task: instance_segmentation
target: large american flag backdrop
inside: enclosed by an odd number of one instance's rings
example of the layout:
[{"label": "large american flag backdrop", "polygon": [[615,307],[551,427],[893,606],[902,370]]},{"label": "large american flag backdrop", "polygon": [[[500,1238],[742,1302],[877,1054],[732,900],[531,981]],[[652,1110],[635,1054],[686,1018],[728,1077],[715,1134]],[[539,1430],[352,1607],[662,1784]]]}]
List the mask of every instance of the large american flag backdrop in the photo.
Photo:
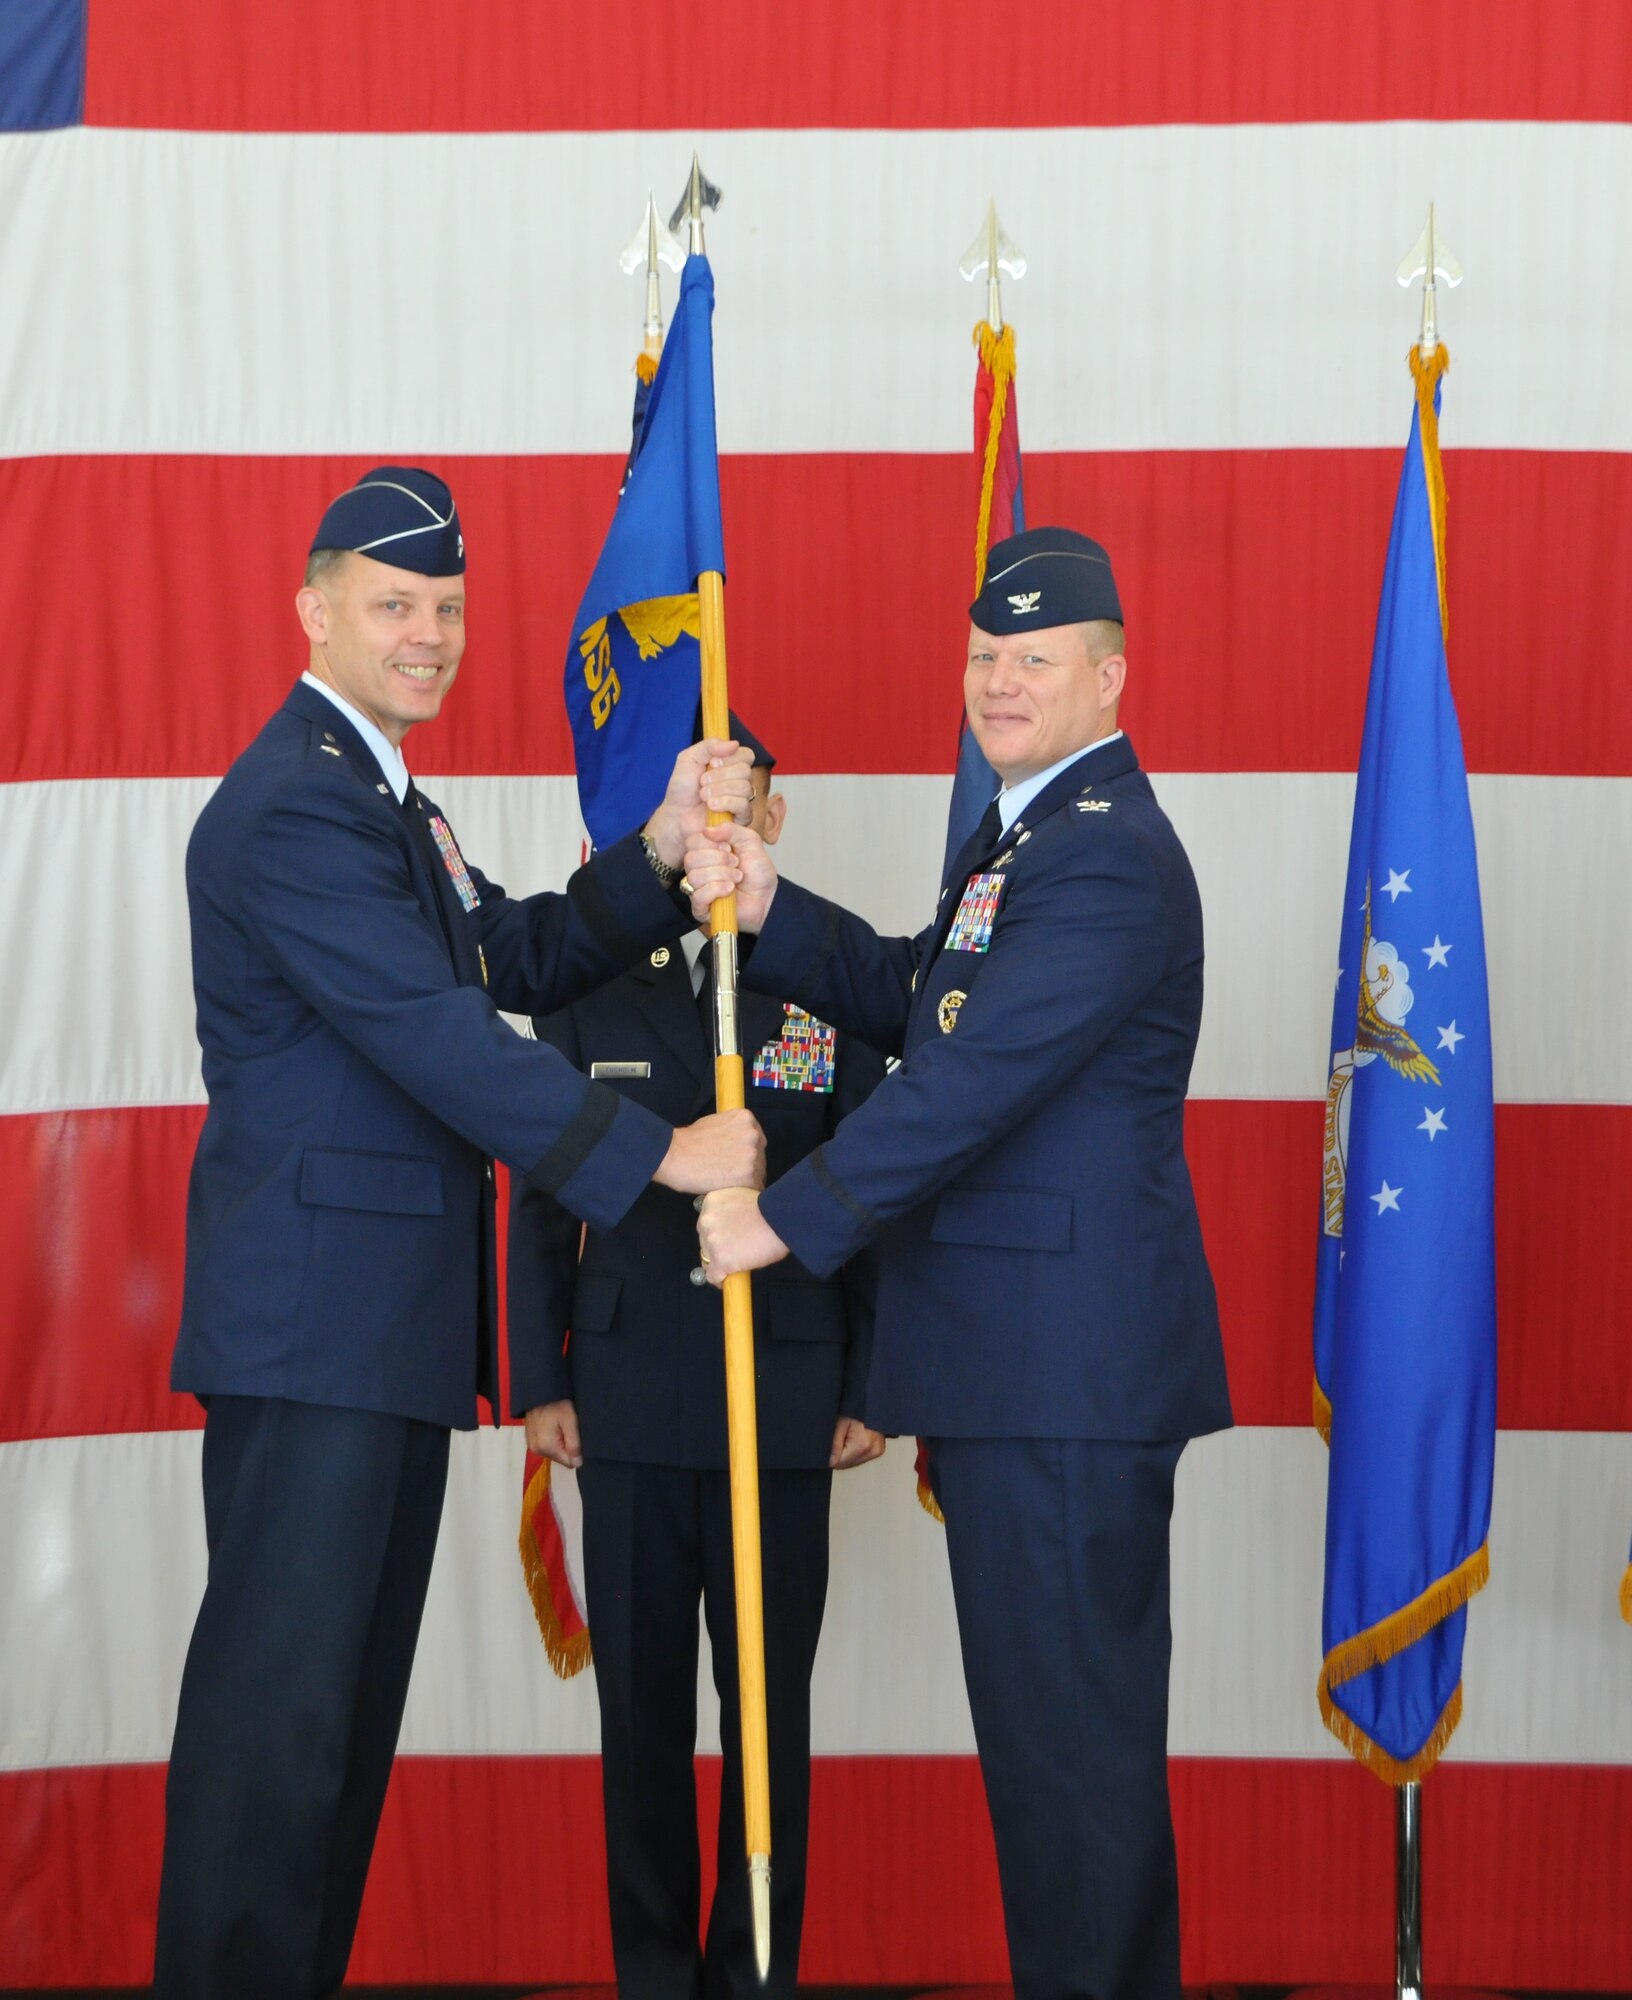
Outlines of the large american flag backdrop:
[{"label": "large american flag backdrop", "polygon": [[[1210,978],[1188,1139],[1223,1310],[1239,1428],[1186,1454],[1175,1537],[1173,1767],[1190,1981],[1387,1977],[1392,1903],[1390,1800],[1323,1732],[1316,1707],[1325,1462],[1309,1421],[1313,1226],[1340,888],[1373,620],[1409,403],[1414,306],[1391,276],[1432,198],[1469,279],[1443,306],[1452,657],[1481,846],[1498,1085],[1501,1383],[1491,1585],[1470,1612],[1464,1724],[1425,1795],[1430,1972],[1438,1982],[1632,1986],[1632,1638],[1614,1607],[1632,1513],[1626,1318],[1632,1262],[1632,1052],[1626,874],[1632,844],[1632,16],[1615,0],[1456,0],[1358,5],[809,0],[800,8],[284,0],[213,9],[171,0],[13,0],[0,47],[15,129],[0,135],[0,1178],[0,1883],[0,1981],[133,1984],[147,1973],[173,1699],[203,1569],[197,1408],[167,1393],[188,1162],[201,1119],[181,856],[200,803],[303,664],[289,599],[320,505],[368,462],[402,456],[438,465],[458,492],[469,542],[472,646],[448,715],[408,750],[475,857],[512,887],[560,883],[579,838],[559,680],[568,623],[609,517],[624,450],[642,298],[615,263],[649,187],[677,193],[694,143],[727,199],[711,229],[734,691],[788,774],[787,868],[898,930],[927,918],[936,888],[972,558],[971,325],[983,303],[954,266],[991,193],[1032,267],[1012,289],[1030,519],[1075,521],[1111,545],[1130,614],[1129,729],[1195,859],[1207,910]],[[607,1978],[593,1688],[547,1672],[514,1557],[521,1437],[459,1437],[431,1603],[352,1973],[367,1981]],[[914,1505],[910,1441],[836,1486],[834,1579],[815,1692],[817,1765],[805,1977],[867,1983],[1001,1978],[1001,1918],[938,1530]]]}]

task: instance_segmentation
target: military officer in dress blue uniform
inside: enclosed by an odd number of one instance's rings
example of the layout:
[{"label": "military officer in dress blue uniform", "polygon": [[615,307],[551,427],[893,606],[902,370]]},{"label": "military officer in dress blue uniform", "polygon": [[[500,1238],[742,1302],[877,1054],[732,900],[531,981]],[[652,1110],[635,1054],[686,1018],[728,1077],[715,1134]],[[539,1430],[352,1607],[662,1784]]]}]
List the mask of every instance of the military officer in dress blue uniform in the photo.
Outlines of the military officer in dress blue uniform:
[{"label": "military officer in dress blue uniform", "polygon": [[[609,1896],[618,1991],[624,2000],[677,2000],[795,1989],[804,1903],[809,1797],[810,1682],[827,1592],[830,1472],[877,1457],[885,1440],[862,1423],[874,1307],[870,1252],[818,1276],[790,1258],[755,1282],[756,1364],[773,1828],[773,1959],[768,1989],[758,1986],[743,1851],[742,1786],[722,1322],[716,1295],[689,1282],[696,1255],[694,1204],[664,1189],[649,1188],[615,1228],[581,1226],[550,1193],[518,1181],[512,1198],[508,1305],[512,1400],[534,1450],[577,1470],[583,1510],[584,1570],[601,1724]],[[713,1101],[709,945],[695,930],[678,949],[662,948],[588,1000],[535,1020],[535,1032],[579,1068],[671,1121],[690,1117]],[[828,1138],[883,1077],[882,1056],[783,1000],[743,993],[739,1013],[749,1104],[766,1134],[769,1173],[786,1171]],[[699,1600],[710,1632],[724,1752],[717,1879],[704,1953],[698,1953],[700,1876],[694,1772]],[[779,837],[787,802],[771,789],[773,755],[733,716],[731,737],[754,755],[753,827],[768,845]]]},{"label": "military officer in dress blue uniform", "polygon": [[749,829],[697,840],[687,859],[700,913],[719,890],[736,885],[744,928],[759,932],[745,975],[902,1058],[898,1069],[836,1135],[764,1191],[710,1196],[699,1231],[711,1279],[794,1256],[818,1274],[876,1242],[881,1275],[866,1420],[883,1431],[924,1435],[947,1537],[966,1679],[997,1847],[1015,1991],[1021,2000],[1178,2000],[1177,1883],[1166,1774],[1170,1508],[1183,1442],[1231,1422],[1215,1301],[1183,1152],[1184,1103],[1202,1008],[1202,914],[1189,862],[1116,720],[1126,672],[1120,602],[1104,548],[1073,531],[1039,528],[995,545],[973,615],[964,682],[969,723],[1004,787],[950,870],[934,920],[914,939],[890,939],[777,875]]},{"label": "military officer in dress blue uniform", "polygon": [[649,825],[577,872],[565,893],[513,901],[465,860],[444,815],[412,785],[400,749],[409,728],[439,712],[465,651],[464,539],[448,487],[419,468],[383,466],[334,501],[318,529],[297,603],[311,668],[225,777],[198,820],[186,855],[194,980],[208,1107],[189,1186],[184,1304],[171,1381],[206,1404],[202,1473],[210,1571],[186,1663],[169,1774],[154,1991],[168,2000],[309,2000],[341,1986],[403,1708],[442,1507],[450,1429],[473,1425],[477,1394],[497,1395],[493,1155],[595,1227],[613,1229],[653,1181],[682,1192],[757,1181],[764,1142],[748,1113],[676,1124],[519,1037],[497,1013],[559,1007],[691,925],[670,884],[708,802],[747,815],[748,753],[709,743],[684,753]]}]

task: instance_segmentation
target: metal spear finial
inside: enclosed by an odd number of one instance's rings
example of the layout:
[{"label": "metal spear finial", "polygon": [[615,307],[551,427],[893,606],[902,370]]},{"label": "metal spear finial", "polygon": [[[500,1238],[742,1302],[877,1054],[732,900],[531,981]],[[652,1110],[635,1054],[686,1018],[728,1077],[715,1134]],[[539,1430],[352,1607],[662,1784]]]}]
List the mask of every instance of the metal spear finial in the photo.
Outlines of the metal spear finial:
[{"label": "metal spear finial", "polygon": [[984,270],[988,283],[987,319],[994,332],[1002,331],[1001,273],[1019,279],[1027,269],[1026,259],[1000,228],[994,199],[989,199],[987,218],[960,261],[959,269],[965,281],[973,282]]},{"label": "metal spear finial", "polygon": [[1437,233],[1434,204],[1430,201],[1425,228],[1414,247],[1397,267],[1397,278],[1402,287],[1408,286],[1420,276],[1424,279],[1419,353],[1426,359],[1432,356],[1438,345],[1436,309],[1436,277],[1442,278],[1448,287],[1454,288],[1462,282],[1464,272],[1459,262]]},{"label": "metal spear finial", "polygon": [[660,264],[679,272],[685,261],[685,250],[659,217],[653,193],[649,188],[645,217],[620,255],[620,267],[627,276],[644,267],[646,283],[645,351],[655,356],[661,353],[664,326],[659,276]]},{"label": "metal spear finial", "polygon": [[688,226],[687,250],[691,254],[704,254],[704,210],[717,210],[722,200],[722,190],[703,175],[698,156],[694,153],[687,187],[669,220],[669,229],[676,230],[684,220]]}]

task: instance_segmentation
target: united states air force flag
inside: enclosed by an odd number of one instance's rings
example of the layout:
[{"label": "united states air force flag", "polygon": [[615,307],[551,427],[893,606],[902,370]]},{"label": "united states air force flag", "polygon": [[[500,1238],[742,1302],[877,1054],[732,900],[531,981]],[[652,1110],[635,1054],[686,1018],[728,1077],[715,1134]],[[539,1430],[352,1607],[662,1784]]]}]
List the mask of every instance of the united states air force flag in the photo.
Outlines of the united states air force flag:
[{"label": "united states air force flag", "polygon": [[639,443],[605,543],[579,608],[566,661],[565,696],[573,736],[581,811],[595,845],[604,847],[644,822],[659,801],[674,757],[692,739],[700,688],[698,575],[724,570],[711,343],[713,280],[706,257],[693,254],[684,265],[678,302],[645,411]]},{"label": "united states air force flag", "polygon": [[1320,1703],[1326,1723],[1361,1761],[1390,1783],[1414,1781],[1433,1765],[1459,1720],[1466,1601],[1486,1581],[1495,1430],[1492,1068],[1486,967],[1474,836],[1461,738],[1448,678],[1444,618],[1444,488],[1437,441],[1442,347],[1430,361],[1411,356],[1418,396],[1395,509],[1373,654],[1344,899],[1325,1124],[1315,1326],[1316,1420],[1330,1442]]}]

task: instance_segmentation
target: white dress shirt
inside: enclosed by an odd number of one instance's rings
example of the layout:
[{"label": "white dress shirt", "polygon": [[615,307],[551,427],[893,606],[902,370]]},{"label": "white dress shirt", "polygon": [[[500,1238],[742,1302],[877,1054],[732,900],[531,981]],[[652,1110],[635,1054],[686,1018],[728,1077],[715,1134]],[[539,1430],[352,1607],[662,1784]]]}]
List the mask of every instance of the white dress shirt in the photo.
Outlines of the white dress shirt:
[{"label": "white dress shirt", "polygon": [[1005,835],[1027,806],[1057,777],[1074,763],[1111,743],[1121,739],[1124,733],[1118,730],[1083,749],[1071,753],[1036,775],[1004,788],[997,797],[1003,831]]},{"label": "white dress shirt", "polygon": [[336,690],[307,670],[302,675],[302,681],[319,692],[346,716],[373,752],[383,775],[400,805],[404,801],[409,782],[409,775],[400,749],[391,743],[374,722],[341,696]]}]

